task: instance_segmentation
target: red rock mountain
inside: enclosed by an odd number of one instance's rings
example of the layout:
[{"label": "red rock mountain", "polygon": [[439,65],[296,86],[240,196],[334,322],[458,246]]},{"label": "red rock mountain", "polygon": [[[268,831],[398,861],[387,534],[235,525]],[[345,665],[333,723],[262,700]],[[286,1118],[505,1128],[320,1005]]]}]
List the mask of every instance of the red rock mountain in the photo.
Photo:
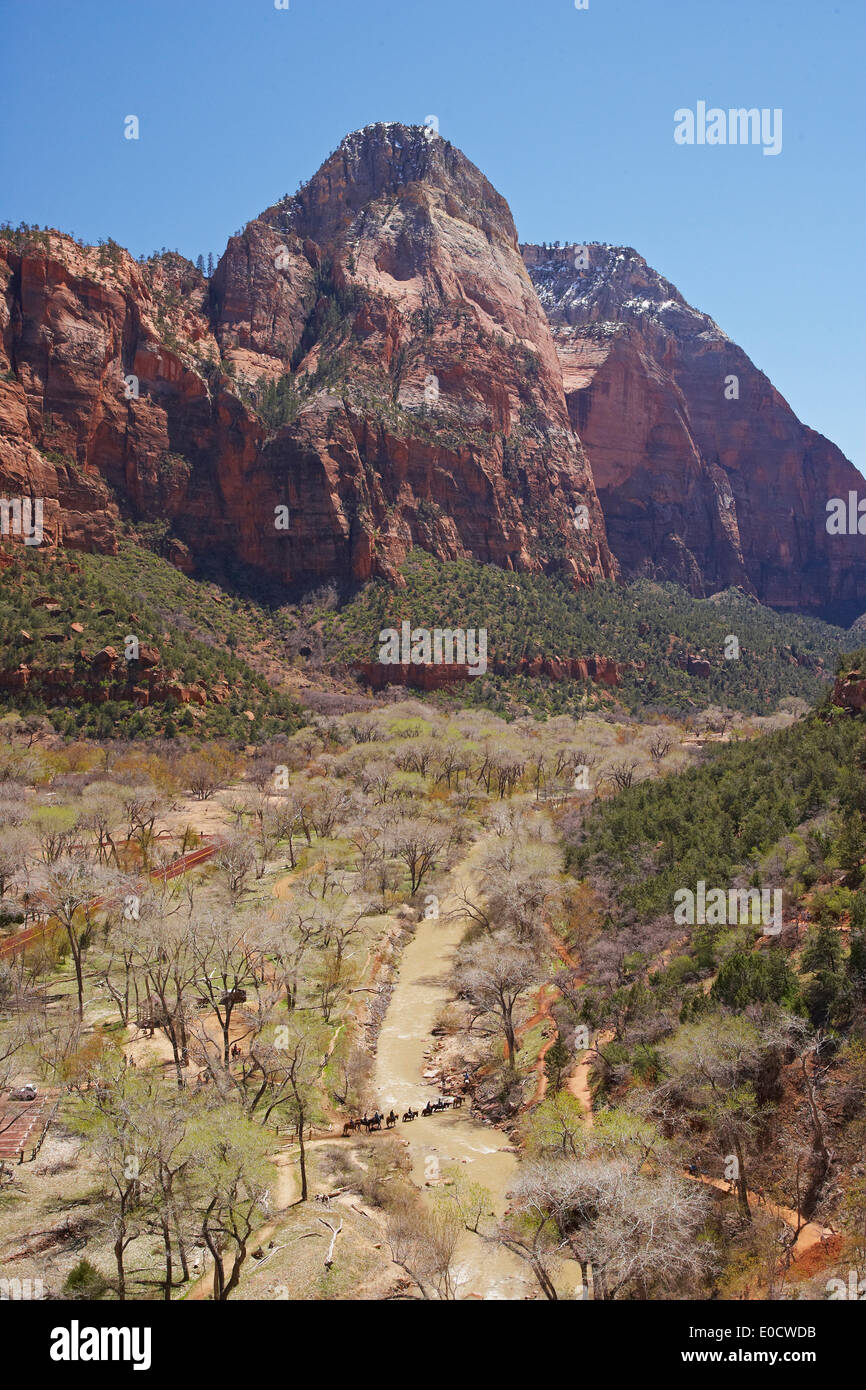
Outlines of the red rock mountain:
[{"label": "red rock mountain", "polygon": [[736,584],[768,604],[850,623],[866,606],[866,537],[827,534],[827,500],[866,492],[862,476],[829,440],[802,424],[770,382],[708,316],[694,309],[632,249],[592,243],[583,258],[572,248],[522,247],[524,259],[554,331],[572,423],[588,455],[605,518],[609,541],[625,575],[647,574],[675,580],[700,596]]},{"label": "red rock mountain", "polygon": [[[0,232],[0,497],[42,497],[47,540],[107,552],[127,521],[187,571],[204,562],[236,562],[290,590],[332,581],[352,585],[376,575],[392,579],[412,545],[446,558],[467,556],[516,570],[562,572],[577,586],[622,572],[664,574],[703,594],[736,583],[771,604],[851,619],[866,608],[866,538],[827,536],[824,505],[862,481],[835,447],[802,425],[744,354],[631,251],[591,246],[589,270],[579,276],[570,253],[519,247],[508,205],[454,146],[418,127],[379,124],[348,136],[305,187],[266,210],[230,241],[211,280],[171,252],[138,263],[114,243],[86,248],[59,233],[24,229]],[[725,400],[724,378],[739,376],[739,400]]]},{"label": "red rock mountain", "polygon": [[59,234],[18,232],[1,240],[3,360],[0,364],[0,493],[44,496],[50,537],[84,547],[111,548],[120,515],[164,528],[166,552],[187,569],[203,556],[231,557],[287,586],[391,576],[415,544],[446,558],[469,556],[515,570],[561,569],[578,585],[616,573],[589,469],[569,419],[554,341],[522,260],[509,208],[478,170],[453,146],[415,126],[377,125],[348,136],[302,191],[267,210],[230,241],[210,284],[184,259],[170,254],[139,265],[118,247],[83,248]]}]

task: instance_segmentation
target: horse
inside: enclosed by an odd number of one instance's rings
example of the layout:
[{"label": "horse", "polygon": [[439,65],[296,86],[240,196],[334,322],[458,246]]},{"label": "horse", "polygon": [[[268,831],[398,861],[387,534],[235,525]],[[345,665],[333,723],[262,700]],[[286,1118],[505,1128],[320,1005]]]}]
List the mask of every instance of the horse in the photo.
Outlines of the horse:
[{"label": "horse", "polygon": [[392,1109],[386,1118],[386,1128],[389,1129],[393,1128],[396,1124],[397,1120],[397,1116]]},{"label": "horse", "polygon": [[424,1117],[430,1116],[433,1112],[434,1108],[428,1100],[428,1102],[420,1114]]},{"label": "horse", "polygon": [[403,1114],[402,1119],[403,1122],[409,1122],[418,1117],[419,1112],[411,1108]]},{"label": "horse", "polygon": [[372,1118],[368,1122],[368,1133],[375,1131],[381,1131],[383,1116],[377,1111]]},{"label": "horse", "polygon": [[362,1120],[350,1119],[345,1122],[343,1128],[343,1138],[354,1132],[361,1126]]},{"label": "horse", "polygon": [[454,1109],[462,1107],[464,1100],[464,1096],[456,1096],[453,1101],[453,1105]]}]

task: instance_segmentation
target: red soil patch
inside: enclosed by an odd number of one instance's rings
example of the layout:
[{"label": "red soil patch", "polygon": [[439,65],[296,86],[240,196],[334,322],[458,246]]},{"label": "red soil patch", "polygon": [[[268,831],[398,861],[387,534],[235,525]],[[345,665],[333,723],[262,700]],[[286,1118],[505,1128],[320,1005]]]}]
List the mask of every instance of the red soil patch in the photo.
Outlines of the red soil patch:
[{"label": "red soil patch", "polygon": [[798,1281],[813,1277],[838,1262],[842,1255],[846,1244],[846,1238],[840,1234],[834,1234],[808,1247],[792,1264],[788,1275],[789,1280]]}]

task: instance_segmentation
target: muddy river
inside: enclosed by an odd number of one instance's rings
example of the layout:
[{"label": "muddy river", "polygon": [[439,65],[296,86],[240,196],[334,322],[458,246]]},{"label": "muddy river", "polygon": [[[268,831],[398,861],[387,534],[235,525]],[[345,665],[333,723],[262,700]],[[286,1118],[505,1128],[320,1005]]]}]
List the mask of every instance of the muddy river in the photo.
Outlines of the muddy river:
[{"label": "muddy river", "polygon": [[[392,998],[379,1036],[375,1073],[375,1093],[381,1109],[393,1106],[400,1116],[409,1107],[420,1110],[439,1094],[435,1081],[424,1081],[425,1053],[432,1043],[432,1029],[439,1011],[450,998],[448,974],[454,951],[466,927],[462,918],[448,919],[449,901],[438,919],[423,919],[403,952]],[[399,1126],[397,1134],[408,1142],[413,1165],[413,1178],[421,1188],[450,1165],[463,1169],[471,1179],[484,1185],[491,1193],[493,1210],[499,1218],[506,1208],[506,1193],[516,1173],[516,1160],[504,1133],[474,1121],[467,1111],[450,1111]],[[537,1296],[537,1286],[528,1266],[514,1255],[468,1231],[461,1239],[457,1259],[460,1298],[515,1299]]]}]

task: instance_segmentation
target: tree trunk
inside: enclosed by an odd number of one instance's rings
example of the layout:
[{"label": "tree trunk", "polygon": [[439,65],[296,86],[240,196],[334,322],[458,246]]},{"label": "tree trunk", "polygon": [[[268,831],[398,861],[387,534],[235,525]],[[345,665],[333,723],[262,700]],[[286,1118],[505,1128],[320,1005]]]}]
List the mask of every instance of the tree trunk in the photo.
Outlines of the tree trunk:
[{"label": "tree trunk", "polygon": [[79,1019],[83,1020],[84,1011],[83,1000],[83,977],[80,944],[73,927],[67,926],[67,934],[74,963],[76,975]]},{"label": "tree trunk", "polygon": [[241,1268],[246,1258],[246,1238],[236,1237],[237,1243],[237,1250],[234,1258],[231,1275],[228,1281],[224,1286],[221,1296],[222,1301],[227,1300],[239,1281]]},{"label": "tree trunk", "polygon": [[125,1301],[125,1274],[124,1261],[125,1239],[125,1223],[122,1216],[118,1220],[118,1232],[114,1244],[114,1254],[116,1263],[119,1301]]},{"label": "tree trunk", "polygon": [[205,1229],[204,1234],[207,1245],[214,1261],[213,1280],[213,1301],[221,1301],[223,1297],[224,1275],[222,1259],[217,1250],[209,1230]]},{"label": "tree trunk", "polygon": [[503,1020],[505,1036],[506,1052],[506,1060],[509,1066],[513,1069],[515,1065],[516,1049],[516,1039],[511,1010],[508,1009],[503,1012]]},{"label": "tree trunk", "polygon": [[222,1297],[222,1291],[224,1283],[224,1274],[221,1256],[218,1251],[215,1241],[208,1224],[210,1216],[216,1204],[216,1197],[209,1204],[205,1213],[201,1229],[202,1235],[214,1261],[213,1282],[213,1301],[220,1301]]},{"label": "tree trunk", "polygon": [[180,1227],[179,1217],[173,1203],[172,1204],[173,1218],[175,1230],[175,1234],[181,1266],[183,1282],[187,1282],[190,1277],[185,1244]]},{"label": "tree trunk", "polygon": [[737,1186],[738,1196],[738,1201],[744,1220],[750,1223],[752,1219],[748,1199],[748,1189],[741,1143],[737,1140],[734,1145],[738,1166]]},{"label": "tree trunk", "polygon": [[172,1250],[171,1245],[171,1234],[167,1215],[163,1214],[161,1219],[165,1256],[165,1276],[163,1297],[166,1302],[171,1301],[171,1292],[173,1281]]},{"label": "tree trunk", "polygon": [[303,1135],[304,1123],[303,1112],[301,1112],[297,1127],[300,1156],[301,1198],[304,1202],[308,1200],[308,1191],[305,1148]]}]

